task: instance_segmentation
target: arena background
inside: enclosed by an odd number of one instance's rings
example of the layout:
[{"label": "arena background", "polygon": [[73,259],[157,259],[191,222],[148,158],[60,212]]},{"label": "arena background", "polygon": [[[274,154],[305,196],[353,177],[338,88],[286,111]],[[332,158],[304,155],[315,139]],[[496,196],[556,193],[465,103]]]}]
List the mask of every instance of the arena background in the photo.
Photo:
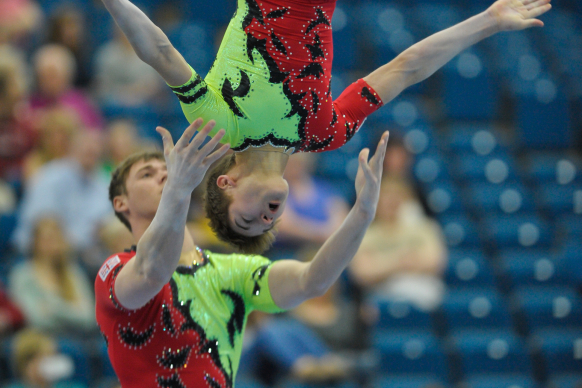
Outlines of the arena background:
[{"label": "arena background", "polygon": [[[547,24],[541,29],[499,34],[463,52],[424,83],[412,87],[370,117],[358,133],[344,148],[317,156],[315,178],[330,185],[348,202],[354,201],[353,181],[357,167],[357,153],[365,146],[373,146],[382,131],[389,129],[413,157],[411,173],[428,210],[441,226],[449,252],[443,276],[447,289],[442,306],[428,314],[402,302],[377,302],[379,317],[370,329],[367,345],[377,361],[362,375],[328,386],[523,388],[580,388],[582,384],[582,161],[580,156],[582,117],[582,1],[554,0],[552,11],[540,18]],[[106,136],[108,124],[123,118],[135,123],[140,141],[160,145],[154,128],[160,124],[178,135],[187,125],[176,99],[159,81],[152,83],[153,95],[142,89],[110,95],[100,89],[96,67],[99,50],[115,36],[114,23],[100,2],[88,0],[66,1],[43,0],[38,2],[0,0],[0,26],[9,32],[18,12],[30,12],[19,32],[3,34],[2,39],[25,57],[30,69],[25,69],[29,83],[25,98],[35,92],[34,61],[36,51],[55,38],[50,26],[59,14],[70,12],[78,22],[71,41],[78,41],[76,86],[91,96],[105,121],[100,130]],[[348,84],[385,63],[413,43],[487,8],[489,0],[410,0],[406,1],[340,0],[333,19],[334,53],[332,93],[336,97]],[[167,34],[172,42],[198,72],[204,75],[212,63],[222,33],[235,9],[234,0],[192,1],[135,1]],[[61,351],[74,359],[75,373],[69,380],[87,387],[114,387],[115,377],[108,363],[104,343],[96,328],[88,334],[53,332]],[[13,231],[17,228],[21,201],[28,190],[23,175],[15,170],[2,170],[2,213],[0,217],[0,280],[7,287],[11,269],[28,257],[14,244]],[[14,332],[3,335],[0,350],[0,385],[15,382]],[[289,257],[289,247],[277,246],[264,255],[274,258]],[[267,383],[250,376],[237,383],[238,387],[261,387]],[[342,278],[342,297],[353,298],[355,293],[348,277]],[[13,157],[6,143],[0,147],[3,163]],[[311,387],[292,380],[276,383],[288,387]],[[8,139],[6,126],[0,122],[0,143]],[[107,255],[102,247],[95,255]],[[200,215],[195,205],[192,218]]]}]

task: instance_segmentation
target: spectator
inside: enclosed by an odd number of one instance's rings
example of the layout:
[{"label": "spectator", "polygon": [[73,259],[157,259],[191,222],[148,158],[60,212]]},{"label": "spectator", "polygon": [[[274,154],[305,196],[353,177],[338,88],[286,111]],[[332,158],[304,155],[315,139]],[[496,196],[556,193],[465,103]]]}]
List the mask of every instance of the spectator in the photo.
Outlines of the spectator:
[{"label": "spectator", "polygon": [[28,45],[29,39],[34,32],[38,30],[43,16],[41,9],[35,1],[23,0],[2,0],[0,3],[0,44],[8,43],[19,47]]},{"label": "spectator", "polygon": [[4,290],[4,286],[0,283],[0,338],[1,338],[15,331],[20,328],[24,325],[25,318],[21,311],[18,307],[8,296]]},{"label": "spectator", "polygon": [[12,358],[14,362],[15,371],[18,379],[15,383],[9,385],[5,388],[85,388],[83,384],[72,382],[65,383],[61,381],[71,376],[74,371],[74,364],[70,357],[58,353],[56,341],[52,338],[37,331],[28,329],[18,334],[14,341],[12,352]]},{"label": "spectator", "polygon": [[49,44],[40,48],[34,55],[33,60],[37,82],[37,90],[30,100],[31,108],[36,111],[58,106],[68,107],[76,112],[84,127],[91,129],[103,129],[104,121],[100,112],[82,91],[74,88],[72,84],[75,76],[76,70],[75,58],[69,49],[61,45]]},{"label": "spectator", "polygon": [[22,309],[29,324],[38,329],[56,334],[63,333],[67,334],[91,331],[96,328],[94,309],[94,299],[91,292],[91,286],[86,275],[78,265],[72,261],[71,251],[57,218],[40,218],[35,225],[30,259],[15,266],[11,271],[9,277],[9,290],[14,300]]},{"label": "spectator", "polygon": [[31,244],[31,237],[33,226],[39,218],[46,214],[58,215],[62,222],[66,237],[75,251],[80,253],[87,264],[91,265],[93,255],[98,255],[93,248],[99,245],[98,233],[99,229],[112,214],[108,201],[108,181],[104,176],[99,167],[103,149],[102,134],[92,131],[81,131],[73,138],[68,157],[52,161],[41,168],[31,182],[22,200],[20,215],[14,238],[19,248],[24,252]]},{"label": "spectator", "polygon": [[153,97],[166,90],[163,82],[154,69],[139,59],[126,37],[119,29],[115,27],[115,38],[98,49],[95,57],[96,65],[96,91],[102,104],[121,106],[140,106],[148,103]]},{"label": "spectator", "polygon": [[75,113],[67,108],[52,108],[46,111],[41,117],[38,124],[39,139],[36,146],[26,157],[24,161],[23,172],[23,177],[25,182],[29,182],[33,176],[37,173],[40,168],[50,161],[66,157],[70,149],[70,143],[72,138],[80,129],[80,123]]},{"label": "spectator", "polygon": [[389,177],[394,177],[408,181],[414,191],[414,194],[420,203],[426,214],[432,217],[433,213],[428,204],[426,198],[422,189],[418,183],[412,171],[412,166],[414,162],[414,157],[407,148],[401,135],[394,131],[391,131],[391,137],[388,146],[386,156],[384,163],[384,178]]},{"label": "spectator", "polygon": [[354,280],[375,297],[385,299],[404,300],[416,305],[420,310],[430,311],[439,306],[442,300],[445,286],[441,278],[446,262],[446,250],[440,227],[423,213],[411,187],[399,178],[385,178],[383,183],[375,220],[370,227],[359,250],[349,268]]},{"label": "spectator", "polygon": [[91,52],[89,52],[91,46],[87,41],[85,26],[86,22],[84,14],[77,8],[70,6],[66,6],[56,11],[49,20],[48,33],[48,42],[62,45],[69,49],[75,58],[76,64],[76,72],[73,83],[74,86],[84,88],[88,87],[91,81]]},{"label": "spectator", "polygon": [[134,122],[130,120],[121,119],[110,122],[107,128],[107,143],[105,160],[102,166],[108,177],[113,171],[125,158],[134,153],[142,150],[146,148],[154,148],[154,146],[149,144],[140,137]]},{"label": "spectator", "polygon": [[20,181],[22,160],[34,144],[35,134],[32,124],[32,118],[30,112],[23,102],[26,97],[26,63],[22,55],[17,50],[5,45],[0,47],[0,178],[9,181]]},{"label": "spectator", "polygon": [[348,212],[348,206],[345,200],[336,194],[331,186],[325,182],[313,178],[312,173],[316,163],[316,155],[308,153],[298,153],[289,158],[284,176],[289,186],[289,194],[284,214],[278,226],[279,233],[275,248],[295,253],[300,249],[312,245],[320,245],[341,225]]}]

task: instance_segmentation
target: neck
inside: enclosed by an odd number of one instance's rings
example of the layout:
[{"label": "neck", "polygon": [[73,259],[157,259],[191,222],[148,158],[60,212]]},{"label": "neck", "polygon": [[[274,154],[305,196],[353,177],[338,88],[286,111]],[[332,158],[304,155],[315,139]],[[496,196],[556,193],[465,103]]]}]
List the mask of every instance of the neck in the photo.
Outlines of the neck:
[{"label": "neck", "polygon": [[[191,265],[193,260],[188,254],[195,250],[196,246],[193,239],[191,234],[187,226],[185,226],[183,246],[182,247],[182,254],[179,261],[178,265]],[[139,243],[139,241],[151,223],[152,220],[135,220],[131,223],[132,229],[132,233],[134,240]],[[197,261],[201,260],[201,257],[196,258]]]},{"label": "neck", "polygon": [[274,147],[270,145],[265,145],[260,147],[252,147],[242,152],[236,153],[236,164],[235,171],[237,171],[240,176],[250,175],[252,173],[275,174],[282,176],[288,161],[289,155],[283,148]]}]

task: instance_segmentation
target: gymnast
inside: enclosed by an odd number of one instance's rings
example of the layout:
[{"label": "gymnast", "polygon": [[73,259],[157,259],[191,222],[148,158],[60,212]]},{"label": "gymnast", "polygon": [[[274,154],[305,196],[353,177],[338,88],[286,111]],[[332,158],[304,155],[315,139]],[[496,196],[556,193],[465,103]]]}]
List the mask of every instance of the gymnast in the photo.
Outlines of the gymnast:
[{"label": "gymnast", "polygon": [[111,15],[129,40],[138,56],[160,74],[178,97],[187,119],[191,122],[198,117],[217,120],[212,135],[222,128],[227,131],[221,143],[229,143],[235,153],[225,156],[210,172],[206,188],[205,207],[212,228],[219,238],[234,245],[242,252],[255,253],[265,250],[273,241],[275,222],[283,211],[289,188],[283,174],[289,155],[295,152],[321,152],[339,148],[352,138],[368,115],[393,99],[406,88],[427,78],[466,48],[498,32],[544,26],[542,21],[536,18],[551,9],[550,0],[498,0],[485,11],[416,43],[388,63],[350,85],[336,100],[332,100],[330,87],[333,52],[331,22],[336,2],[332,0],[238,0],[238,8],[227,29],[215,60],[205,79],[201,78],[172,45],[165,34],[140,10],[128,0],[103,0]]}]

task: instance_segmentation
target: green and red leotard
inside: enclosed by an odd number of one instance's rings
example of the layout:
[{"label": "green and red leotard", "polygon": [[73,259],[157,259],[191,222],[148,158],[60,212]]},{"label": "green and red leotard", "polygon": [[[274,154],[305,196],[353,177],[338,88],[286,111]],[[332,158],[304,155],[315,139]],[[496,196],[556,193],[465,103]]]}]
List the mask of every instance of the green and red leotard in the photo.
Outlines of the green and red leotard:
[{"label": "green and red leotard", "polygon": [[352,138],[367,116],[382,106],[382,101],[375,91],[362,79],[350,85],[336,100],[332,102],[330,87],[333,50],[331,20],[335,7],[335,0],[286,0],[238,0],[238,8],[227,29],[214,63],[204,81],[194,70],[191,79],[183,85],[171,88],[180,100],[184,113],[190,122],[199,117],[216,120],[215,133],[222,127],[228,132],[221,142],[230,144],[235,151],[242,151],[251,146],[271,145],[292,148],[297,152],[320,152],[339,148]]}]

